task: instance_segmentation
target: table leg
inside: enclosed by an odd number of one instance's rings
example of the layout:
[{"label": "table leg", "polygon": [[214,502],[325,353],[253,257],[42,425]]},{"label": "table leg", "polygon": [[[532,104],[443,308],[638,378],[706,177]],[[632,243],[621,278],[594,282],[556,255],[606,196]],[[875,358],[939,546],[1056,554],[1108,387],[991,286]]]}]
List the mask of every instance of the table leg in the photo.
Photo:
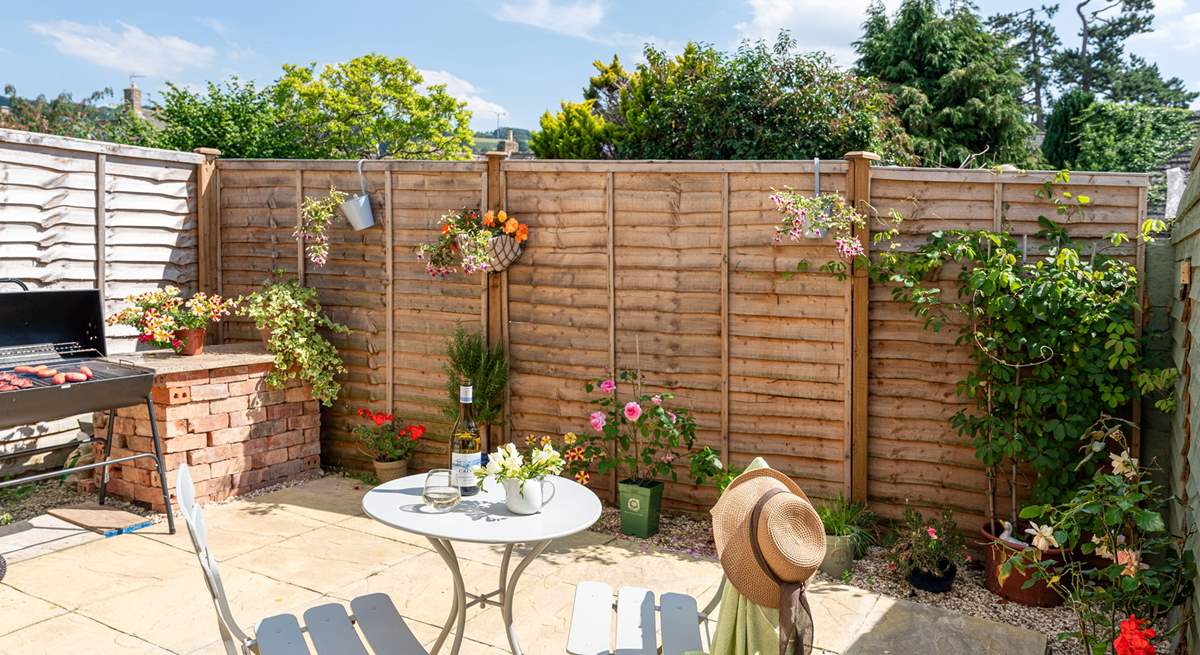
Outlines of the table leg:
[{"label": "table leg", "polygon": [[[511,578],[506,581],[502,577],[501,584],[502,616],[511,652],[515,655],[523,655],[513,624],[513,600],[517,584],[522,573],[552,542],[548,540],[529,544],[530,550],[518,564]],[[507,572],[507,566],[512,547],[510,545],[506,550],[505,558],[502,564],[502,576]]]},{"label": "table leg", "polygon": [[460,649],[465,629],[466,603],[464,582],[455,552],[451,543],[447,540],[442,540],[428,537],[429,541],[445,562],[452,573],[454,588],[454,598],[452,610],[442,630],[430,653],[436,655],[439,651],[453,625],[456,629],[454,639],[449,655],[457,655]]}]

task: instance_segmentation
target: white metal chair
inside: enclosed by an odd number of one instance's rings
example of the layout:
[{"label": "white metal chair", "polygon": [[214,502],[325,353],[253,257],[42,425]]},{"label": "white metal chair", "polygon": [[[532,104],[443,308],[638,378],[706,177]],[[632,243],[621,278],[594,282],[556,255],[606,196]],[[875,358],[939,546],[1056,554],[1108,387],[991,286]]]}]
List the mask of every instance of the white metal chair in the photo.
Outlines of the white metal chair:
[{"label": "white metal chair", "polygon": [[353,613],[348,615],[340,603],[330,603],[314,607],[303,612],[304,628],[295,615],[282,614],[269,617],[258,622],[252,638],[240,629],[233,617],[215,559],[208,546],[206,521],[202,511],[195,501],[195,490],[187,465],[182,464],[179,471],[176,486],[178,505],[184,518],[216,609],[219,629],[226,653],[230,655],[312,655],[303,633],[308,634],[317,655],[429,655],[411,631],[388,596],[379,592],[354,598],[350,605]]},{"label": "white metal chair", "polygon": [[[581,582],[576,587],[567,650],[570,655],[657,655],[679,655],[691,651],[702,651],[701,626],[707,623],[720,601],[726,581],[724,575],[713,597],[703,610],[699,610],[697,600],[689,595],[677,593],[663,593],[656,607],[653,591],[634,587],[621,587],[615,596],[610,585],[598,582]],[[656,637],[656,622],[661,627],[661,652]],[[611,641],[615,621],[615,642]]]}]

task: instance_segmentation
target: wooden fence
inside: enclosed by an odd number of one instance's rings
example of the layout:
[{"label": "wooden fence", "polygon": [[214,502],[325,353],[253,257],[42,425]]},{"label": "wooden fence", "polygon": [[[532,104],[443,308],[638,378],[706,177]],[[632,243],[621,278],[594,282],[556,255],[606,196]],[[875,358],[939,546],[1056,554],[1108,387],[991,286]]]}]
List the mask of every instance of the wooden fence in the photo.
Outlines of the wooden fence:
[{"label": "wooden fence", "polygon": [[[985,476],[970,447],[954,434],[946,419],[963,406],[953,388],[969,366],[968,350],[954,345],[955,328],[928,333],[884,286],[870,284],[861,270],[844,281],[817,272],[782,277],[801,257],[817,263],[834,257],[831,243],[772,245],[772,187],[813,192],[817,177],[813,162],[508,161],[497,155],[486,162],[370,162],[365,166],[378,228],[356,233],[339,222],[331,231],[331,257],[323,269],[307,264],[293,235],[300,198],[358,186],[353,162],[217,160],[214,189],[201,200],[201,213],[213,226],[201,245],[201,276],[225,295],[247,292],[277,267],[298,275],[315,288],[332,316],[354,330],[336,340],[349,368],[342,397],[325,415],[325,459],[355,469],[367,464],[348,436],[357,406],[368,405],[428,423],[431,437],[416,460],[419,467],[443,464],[448,426],[435,404],[444,397],[444,339],[458,323],[473,325],[510,351],[509,420],[498,440],[586,429],[590,406],[582,383],[611,369],[640,366],[652,387],[670,390],[697,415],[700,443],[716,448],[736,466],[759,454],[797,479],[811,495],[827,498],[839,493],[866,499],[885,516],[898,515],[906,501],[923,508],[953,508],[965,527],[982,522]],[[1056,218],[1051,202],[1035,193],[1054,173],[870,167],[869,156],[854,152],[845,160],[820,162],[820,189],[839,192],[882,215],[894,209],[905,215],[901,239],[907,248],[939,229],[1006,229],[1022,238],[1038,232],[1037,216]],[[504,208],[531,226],[531,237],[523,260],[503,274],[430,281],[412,249],[432,237],[441,213],[468,205]],[[1068,190],[1094,199],[1087,216],[1065,225],[1080,240],[1098,240],[1114,230],[1132,234],[1146,211],[1146,176],[1084,172],[1073,176]],[[713,489],[669,484],[667,497],[677,505],[697,507],[712,501]],[[233,322],[224,331],[228,339],[257,339],[250,325]],[[1126,246],[1122,253],[1141,264],[1141,248]],[[1039,243],[1029,238],[1028,253],[1037,257]],[[593,482],[601,490],[611,488],[610,479]]]},{"label": "wooden fence", "polygon": [[[18,131],[0,129],[0,278],[17,278],[32,288],[100,288],[109,314],[117,310],[125,296],[169,284],[194,291],[197,281],[197,234],[196,209],[198,169],[205,167],[205,155],[132,147]],[[51,445],[73,439],[77,432],[74,418],[0,432],[0,447],[8,451]],[[119,327],[108,330],[110,352],[130,352],[136,348],[133,330]],[[12,461],[0,471],[6,473],[19,463]],[[5,285],[0,290],[17,290]]]}]

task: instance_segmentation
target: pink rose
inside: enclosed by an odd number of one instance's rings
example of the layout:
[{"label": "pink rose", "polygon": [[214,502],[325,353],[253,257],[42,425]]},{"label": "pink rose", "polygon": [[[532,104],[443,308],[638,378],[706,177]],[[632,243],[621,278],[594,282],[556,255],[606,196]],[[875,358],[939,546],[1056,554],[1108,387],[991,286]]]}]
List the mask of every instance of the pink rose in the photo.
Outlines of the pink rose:
[{"label": "pink rose", "polygon": [[599,385],[601,391],[606,394],[612,394],[616,388],[616,384],[613,379],[609,378],[602,381]]},{"label": "pink rose", "polygon": [[605,426],[606,420],[604,413],[600,411],[595,411],[590,416],[590,422],[593,429],[598,432],[601,432]]},{"label": "pink rose", "polygon": [[653,403],[657,406],[661,406],[662,400],[661,396],[656,394],[657,395],[653,395],[651,399]]},{"label": "pink rose", "polygon": [[642,409],[638,403],[631,401],[624,406],[624,414],[627,419],[632,422],[638,420],[642,413]]},{"label": "pink rose", "polygon": [[926,531],[929,537],[933,540],[938,540],[938,533],[934,527],[930,526],[931,527],[927,527]]},{"label": "pink rose", "polygon": [[676,414],[668,410],[667,413],[671,423],[673,424],[676,423],[677,418]]}]

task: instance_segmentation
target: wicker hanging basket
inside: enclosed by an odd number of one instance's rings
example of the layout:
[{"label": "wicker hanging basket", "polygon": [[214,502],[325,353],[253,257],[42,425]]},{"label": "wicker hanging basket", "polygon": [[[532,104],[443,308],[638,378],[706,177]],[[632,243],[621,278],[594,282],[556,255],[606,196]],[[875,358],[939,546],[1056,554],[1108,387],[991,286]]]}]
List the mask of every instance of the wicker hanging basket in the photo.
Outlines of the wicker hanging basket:
[{"label": "wicker hanging basket", "polygon": [[503,235],[491,237],[488,243],[488,248],[493,264],[492,272],[502,272],[518,261],[524,251],[524,244],[509,236]]}]

